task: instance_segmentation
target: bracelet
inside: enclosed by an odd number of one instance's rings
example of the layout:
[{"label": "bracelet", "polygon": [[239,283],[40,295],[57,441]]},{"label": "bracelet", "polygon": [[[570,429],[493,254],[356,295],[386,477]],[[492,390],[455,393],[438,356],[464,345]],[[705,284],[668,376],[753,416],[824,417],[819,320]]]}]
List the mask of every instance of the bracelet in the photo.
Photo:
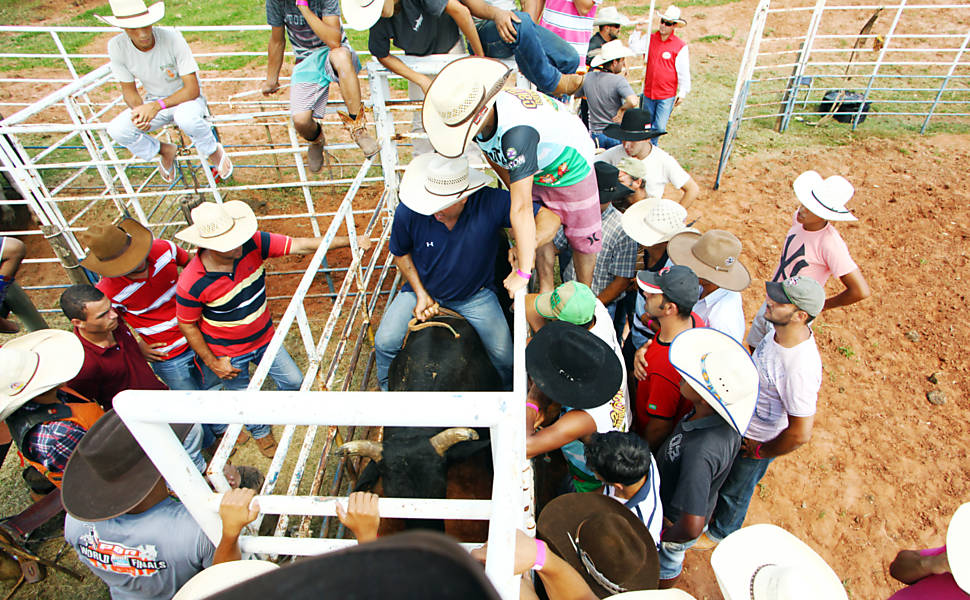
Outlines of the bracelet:
[{"label": "bracelet", "polygon": [[296,0],[295,4],[297,5],[295,6],[303,6],[307,7],[309,6],[308,1],[309,0]]},{"label": "bracelet", "polygon": [[763,459],[766,457],[762,456],[760,452],[763,444],[759,443],[755,448],[754,454],[755,458],[759,459]]},{"label": "bracelet", "polygon": [[535,539],[536,545],[536,559],[532,569],[536,571],[541,571],[544,566],[547,556],[547,544],[543,541],[537,538]]},{"label": "bracelet", "polygon": [[532,402],[526,402],[526,407],[534,409],[538,415],[541,412],[536,404]]},{"label": "bracelet", "polygon": [[526,280],[530,280],[533,274],[525,272],[520,269],[516,268],[516,274],[520,277]]},{"label": "bracelet", "polygon": [[168,108],[165,102],[164,103],[164,99],[158,99],[156,101],[163,110]]}]

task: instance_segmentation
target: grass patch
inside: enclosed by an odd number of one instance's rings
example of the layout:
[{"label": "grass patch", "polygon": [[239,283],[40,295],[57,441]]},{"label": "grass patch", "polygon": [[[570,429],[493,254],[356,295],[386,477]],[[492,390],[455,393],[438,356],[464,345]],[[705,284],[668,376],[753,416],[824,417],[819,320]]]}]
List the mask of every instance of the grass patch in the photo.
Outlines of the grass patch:
[{"label": "grass patch", "polygon": [[852,348],[848,346],[839,346],[836,350],[846,358],[849,359],[853,358],[856,354]]},{"label": "grass patch", "polygon": [[719,34],[712,34],[703,36],[693,41],[700,43],[712,43],[724,40],[724,41],[728,41],[732,40],[736,33],[736,30],[732,30],[731,35]]}]

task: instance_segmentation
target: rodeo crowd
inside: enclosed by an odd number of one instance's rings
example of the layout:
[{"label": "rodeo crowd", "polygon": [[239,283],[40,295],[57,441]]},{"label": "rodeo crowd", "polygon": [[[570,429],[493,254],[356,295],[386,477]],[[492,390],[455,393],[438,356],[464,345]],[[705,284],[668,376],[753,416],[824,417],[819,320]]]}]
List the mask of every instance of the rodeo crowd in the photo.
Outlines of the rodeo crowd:
[{"label": "rodeo crowd", "polygon": [[[402,179],[389,248],[406,283],[385,311],[374,342],[380,389],[399,389],[393,363],[411,326],[451,310],[477,331],[487,358],[483,385],[511,389],[513,360],[506,296],[531,284],[525,307],[532,336],[525,353],[530,386],[525,407],[528,458],[561,453],[568,473],[539,514],[536,539],[518,531],[514,572],[523,575],[521,595],[555,600],[605,598],[692,598],[677,588],[686,552],[708,550],[721,591],[727,599],[848,598],[838,576],[807,544],[773,524],[743,526],[753,492],[774,459],[785,456],[778,468],[797,468],[797,449],[810,441],[823,367],[811,326],[820,313],[864,300],[871,292],[834,223],[856,220],[847,207],[855,189],[845,177],[806,171],[793,181],[792,221],[762,304],[749,327],[739,294],[753,283],[742,259],[742,241],[728,230],[692,228],[686,210],[701,193],[694,179],[658,143],[691,87],[688,47],[674,32],[687,23],[676,6],[667,7],[652,34],[637,24],[626,46],[617,35],[630,20],[595,0],[521,0],[521,11],[509,0],[266,0],[266,19],[271,27],[264,95],[277,93],[287,37],[297,56],[289,93],[293,126],[308,143],[308,167],[317,173],[324,161],[323,113],[334,81],[349,112],[341,117],[364,156],[374,156],[380,145],[367,133],[357,57],[340,24],[369,32],[368,50],[385,67],[409,80],[409,97],[424,100],[413,129],[426,134]],[[266,297],[264,260],[317,251],[322,238],[296,238],[258,230],[256,216],[245,202],[202,203],[176,238],[198,250],[192,255],[131,219],[92,227],[79,237],[90,250],[81,265],[101,277],[96,285],[72,285],[60,298],[73,332],[48,329],[15,337],[0,347],[0,415],[23,460],[25,480],[36,500],[58,488],[66,511],[65,538],[115,599],[382,597],[499,598],[480,566],[486,547],[468,553],[441,534],[420,531],[378,538],[377,495],[358,491],[337,507],[339,519],[357,536],[359,546],[278,568],[273,562],[242,560],[237,537],[259,514],[253,499],[263,477],[254,467],[228,465],[225,473],[233,489],[221,501],[222,539],[214,546],[183,507],[111,407],[115,394],[126,389],[245,389],[274,332]],[[221,179],[232,175],[232,162],[205,119],[195,60],[180,32],[159,26],[165,5],[113,0],[104,21],[125,31],[107,44],[127,108],[108,125],[109,136],[143,160],[157,160],[161,179],[175,179],[177,148],[147,134],[173,122],[193,140]],[[970,587],[970,507],[955,513],[943,548],[900,551],[890,572],[907,586],[892,598],[966,598]],[[200,472],[226,425],[173,426]],[[391,40],[408,55],[461,54],[430,79],[389,53]],[[26,254],[22,242],[0,237],[0,301]],[[304,374],[283,349],[268,372],[279,390],[299,390]],[[271,459],[278,448],[269,425],[248,424],[235,444],[253,443]],[[646,55],[642,93],[635,93],[624,75],[627,57]],[[510,68],[495,58],[511,58],[536,90],[509,86]],[[508,273],[496,276],[496,254],[508,252],[506,230],[514,240]],[[480,152],[501,184],[468,164]],[[834,276],[843,290],[827,298],[823,286]],[[0,332],[17,333],[18,325],[3,314]],[[580,117],[561,101],[581,96]],[[336,238],[330,248],[351,246],[350,238]]]}]

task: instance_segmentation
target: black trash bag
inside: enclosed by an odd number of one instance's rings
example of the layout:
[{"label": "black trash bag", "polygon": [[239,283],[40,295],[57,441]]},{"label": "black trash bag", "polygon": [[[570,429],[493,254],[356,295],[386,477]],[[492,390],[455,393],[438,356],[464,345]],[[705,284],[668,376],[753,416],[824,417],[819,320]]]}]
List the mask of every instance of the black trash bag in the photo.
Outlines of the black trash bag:
[{"label": "black trash bag", "polygon": [[[863,94],[844,90],[829,90],[824,94],[823,99],[818,108],[819,112],[825,114],[832,113],[835,120],[842,123],[851,123],[853,120],[864,98]],[[859,119],[859,123],[865,122],[866,118],[871,106],[871,102],[866,102],[862,107],[862,112]],[[839,101],[840,94],[842,94],[842,99]],[[836,105],[834,111],[832,104]]]}]

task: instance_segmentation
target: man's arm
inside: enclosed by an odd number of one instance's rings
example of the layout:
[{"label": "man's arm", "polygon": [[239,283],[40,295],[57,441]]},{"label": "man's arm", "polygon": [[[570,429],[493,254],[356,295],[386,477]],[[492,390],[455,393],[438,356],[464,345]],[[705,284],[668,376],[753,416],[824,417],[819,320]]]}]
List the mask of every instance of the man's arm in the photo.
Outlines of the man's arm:
[{"label": "man's arm", "polygon": [[544,7],[544,0],[520,0],[521,11],[525,12],[530,15],[534,23],[538,24],[540,20],[542,11]]},{"label": "man's arm", "polygon": [[[518,261],[517,269],[530,274],[535,265],[536,241],[536,225],[532,210],[532,177],[527,177],[511,183],[510,188],[511,201],[510,220],[517,250],[516,252]],[[504,285],[508,291],[510,296],[514,296],[515,291],[527,285],[528,280],[519,276],[514,269],[505,280]]]},{"label": "man's arm", "polygon": [[228,491],[222,498],[219,509],[219,513],[222,524],[222,535],[214,554],[213,565],[242,559],[238,543],[238,539],[244,527],[255,520],[259,516],[258,503],[252,501],[257,494],[254,490],[246,488],[239,488]]},{"label": "man's arm", "polygon": [[[195,71],[181,77],[183,84],[181,88],[171,95],[161,100],[167,107],[171,108],[185,102],[191,101],[199,97],[200,91],[197,75]],[[132,108],[131,115],[132,123],[140,129],[147,130],[151,122],[162,109],[160,102],[152,101]],[[123,95],[126,84],[122,83]],[[128,85],[135,86],[133,83]]]},{"label": "man's arm", "polygon": [[605,306],[612,302],[623,293],[626,291],[633,279],[625,277],[615,276],[613,280],[609,283],[607,287],[602,290],[598,296],[598,298]]},{"label": "man's arm", "polygon": [[279,89],[279,76],[284,57],[285,45],[285,34],[284,27],[280,26],[278,27],[272,27],[267,52],[268,56],[266,79],[261,90],[264,95],[269,95],[275,92]]},{"label": "man's arm", "polygon": [[409,253],[402,256],[395,256],[394,261],[395,265],[411,286],[417,297],[417,303],[414,310],[415,317],[420,321],[424,321],[438,314],[438,305],[426,290]]},{"label": "man's arm", "polygon": [[698,196],[700,192],[700,188],[694,179],[690,177],[685,184],[681,187],[683,194],[679,202],[684,208],[688,208]]},{"label": "man's arm", "polygon": [[396,74],[420,86],[426,94],[431,84],[432,79],[426,75],[413,70],[404,62],[395,56],[388,54],[389,55],[377,59],[384,67]]},{"label": "man's arm", "polygon": [[685,45],[678,54],[675,60],[675,69],[677,76],[677,91],[674,106],[679,106],[683,99],[689,92],[691,88],[691,79],[689,59],[689,48]]},{"label": "man's arm", "polygon": [[586,16],[594,6],[594,0],[573,0],[573,3],[579,15]]},{"label": "man's arm", "polygon": [[[290,248],[289,255],[306,255],[315,253],[323,240],[323,236],[316,238],[292,238]],[[350,240],[348,236],[335,236],[328,250],[350,247]],[[358,246],[363,250],[368,250],[371,246],[371,242],[369,237],[365,235],[358,235],[357,240]]]},{"label": "man's arm", "polygon": [[457,0],[448,0],[445,11],[455,22],[464,35],[476,56],[484,56],[484,51],[469,9]]},{"label": "man's arm", "polygon": [[847,306],[867,298],[871,295],[871,291],[860,270],[857,269],[839,278],[845,287],[845,290],[833,297],[826,299],[823,310],[827,310],[838,307]]},{"label": "man's arm", "polygon": [[553,424],[527,436],[526,445],[527,458],[532,458],[541,454],[561,448],[568,443],[588,436],[596,431],[596,425],[592,417],[583,410],[573,410],[562,416]]},{"label": "man's arm", "polygon": [[302,5],[297,5],[301,14],[315,34],[322,41],[332,50],[341,46],[342,32],[339,16],[334,15],[326,15],[322,19],[312,12],[308,6]]},{"label": "man's arm", "polygon": [[466,6],[474,17],[481,19],[491,20],[495,23],[498,34],[507,43],[514,43],[516,39],[516,31],[513,23],[521,23],[521,19],[512,11],[506,10],[500,8],[489,4],[483,0],[460,0]]},{"label": "man's arm", "polygon": [[639,105],[639,99],[637,95],[633,94],[625,97],[624,101],[619,110],[618,115],[622,115],[623,111],[630,109],[637,108]]},{"label": "man's arm", "polygon": [[[799,417],[788,415],[789,424],[787,428],[771,441],[762,443],[759,453],[762,458],[775,457],[790,453],[810,441],[815,416]],[[745,457],[754,458],[756,449],[759,443],[749,439],[743,439],[741,452]]]},{"label": "man's arm", "polygon": [[217,357],[208,346],[196,321],[191,323],[179,321],[179,328],[191,348],[203,362],[207,366],[221,379],[231,379],[237,376],[240,370],[232,366],[229,356]]},{"label": "man's arm", "polygon": [[130,82],[120,82],[123,98],[127,106],[132,109],[139,107],[144,104],[142,97],[138,91],[136,83],[134,81]]},{"label": "man's arm", "polygon": [[695,539],[700,536],[704,529],[707,519],[703,516],[690,514],[682,512],[680,518],[672,525],[663,530],[662,535],[662,541],[681,543]]},{"label": "man's arm", "polygon": [[647,423],[644,436],[651,450],[656,452],[672,432],[676,424],[673,418],[667,419],[655,416],[651,416]]},{"label": "man's arm", "polygon": [[900,582],[910,585],[930,575],[939,574],[945,574],[951,572],[946,551],[936,555],[924,556],[914,550],[901,550],[890,565],[890,575]]}]

